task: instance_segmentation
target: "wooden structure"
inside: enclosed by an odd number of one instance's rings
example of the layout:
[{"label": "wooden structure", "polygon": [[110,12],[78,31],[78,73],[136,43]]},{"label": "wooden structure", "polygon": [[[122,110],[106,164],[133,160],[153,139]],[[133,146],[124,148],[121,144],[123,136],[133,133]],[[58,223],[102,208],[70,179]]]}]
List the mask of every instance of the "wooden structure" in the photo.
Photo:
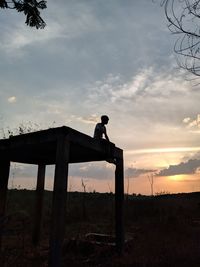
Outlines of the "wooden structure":
[{"label": "wooden structure", "polygon": [[[61,266],[61,251],[64,235],[65,223],[65,214],[68,172],[68,164],[93,161],[106,161],[111,162],[116,165],[115,176],[115,204],[116,238],[116,246],[119,252],[122,251],[124,240],[123,217],[124,184],[123,171],[123,151],[112,143],[105,140],[97,140],[93,138],[68,127],[61,127],[15,136],[5,139],[0,140],[0,219],[5,215],[6,203],[6,196],[9,176],[10,162],[17,162],[21,163],[34,164],[38,165],[38,169],[36,193],[36,206],[35,219],[33,234],[33,241],[36,245],[39,241],[42,213],[42,204],[44,188],[45,174],[45,166],[49,164],[55,164],[55,170],[53,194],[52,212],[52,216],[50,234],[49,266],[53,267],[57,267]],[[1,236],[0,241],[1,244]]]}]

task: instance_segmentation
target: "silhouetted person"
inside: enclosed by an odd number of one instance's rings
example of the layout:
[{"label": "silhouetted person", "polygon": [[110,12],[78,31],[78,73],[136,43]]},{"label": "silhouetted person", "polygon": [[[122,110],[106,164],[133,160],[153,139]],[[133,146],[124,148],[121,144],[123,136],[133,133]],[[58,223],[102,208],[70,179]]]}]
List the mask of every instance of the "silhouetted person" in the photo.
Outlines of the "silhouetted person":
[{"label": "silhouetted person", "polygon": [[102,115],[101,118],[101,122],[96,124],[96,126],[94,132],[94,138],[99,139],[103,139],[103,135],[104,135],[106,140],[109,141],[110,141],[107,134],[105,125],[108,124],[109,119],[107,115]]}]

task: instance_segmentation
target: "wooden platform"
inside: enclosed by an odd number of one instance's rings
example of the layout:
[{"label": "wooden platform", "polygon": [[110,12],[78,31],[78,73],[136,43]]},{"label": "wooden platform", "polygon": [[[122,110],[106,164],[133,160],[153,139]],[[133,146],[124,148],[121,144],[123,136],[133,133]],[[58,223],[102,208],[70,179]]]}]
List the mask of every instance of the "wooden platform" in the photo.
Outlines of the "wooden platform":
[{"label": "wooden platform", "polygon": [[[118,251],[122,251],[124,240],[123,217],[124,184],[123,155],[123,151],[112,143],[105,140],[97,140],[91,137],[66,126],[46,130],[14,136],[7,139],[0,140],[0,217],[5,216],[6,202],[6,196],[9,176],[10,162],[15,162],[38,165],[37,185],[36,194],[35,225],[33,233],[33,242],[37,245],[39,241],[41,224],[43,196],[45,176],[45,171],[46,165],[55,164],[54,187],[52,209],[52,220],[50,240],[49,266],[56,267],[61,266],[61,256],[62,244],[64,236],[64,222],[66,206],[66,198],[68,174],[68,163],[75,163],[97,161],[107,161],[116,165],[115,176],[115,196],[116,246]],[[1,236],[0,238],[0,246],[1,244]]]},{"label": "wooden platform", "polygon": [[59,137],[63,135],[67,138],[70,143],[69,159],[69,163],[73,163],[95,161],[99,161],[104,160],[115,157],[120,157],[122,153],[122,150],[118,148],[112,143],[105,140],[101,140],[100,142],[89,136],[79,132],[71,128],[63,126],[64,127],[55,128],[11,137],[7,139],[0,140],[0,160],[5,160],[7,159],[11,161],[16,162],[34,164],[44,164],[46,165],[51,164],[55,164],[56,160],[57,141]]}]

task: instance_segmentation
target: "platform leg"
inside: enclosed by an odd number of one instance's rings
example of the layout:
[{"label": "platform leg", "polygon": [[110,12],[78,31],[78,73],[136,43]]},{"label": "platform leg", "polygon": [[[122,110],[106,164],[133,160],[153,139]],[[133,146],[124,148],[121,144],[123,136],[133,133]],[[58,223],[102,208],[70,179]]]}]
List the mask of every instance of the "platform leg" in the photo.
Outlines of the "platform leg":
[{"label": "platform leg", "polygon": [[65,136],[61,136],[58,140],[57,146],[56,159],[55,173],[54,182],[53,201],[52,212],[52,220],[50,240],[50,244],[49,267],[60,267],[61,265],[62,244],[64,239],[65,229],[65,219],[66,205],[67,185],[68,173],[69,151],[69,142]]},{"label": "platform leg", "polygon": [[43,164],[39,164],[38,166],[37,183],[36,190],[36,194],[35,213],[35,221],[33,226],[33,230],[32,241],[35,246],[37,246],[40,240],[41,230],[42,221],[43,205],[44,190],[45,178],[45,172],[46,166]]},{"label": "platform leg", "polygon": [[3,223],[4,225],[3,220],[5,215],[6,203],[7,191],[8,187],[8,183],[10,167],[10,161],[1,161],[0,164],[0,249],[1,251],[2,237]]},{"label": "platform leg", "polygon": [[121,159],[116,159],[115,181],[115,217],[116,237],[116,246],[119,253],[121,254],[123,249],[124,241],[124,175],[123,162],[123,158]]}]

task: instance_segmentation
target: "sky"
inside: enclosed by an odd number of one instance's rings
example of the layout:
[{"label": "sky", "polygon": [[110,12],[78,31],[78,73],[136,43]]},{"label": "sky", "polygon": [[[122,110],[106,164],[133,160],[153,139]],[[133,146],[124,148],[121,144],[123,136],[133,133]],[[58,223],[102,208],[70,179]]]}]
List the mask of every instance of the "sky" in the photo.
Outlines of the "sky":
[{"label": "sky", "polygon": [[[12,10],[1,10],[0,26],[0,134],[2,138],[10,130],[15,132],[21,124],[25,128],[30,127],[34,130],[45,129],[65,125],[92,136],[95,125],[99,121],[102,114],[107,114],[110,119],[107,128],[108,135],[111,141],[124,150],[125,182],[125,193],[151,194],[149,178],[154,176],[154,193],[170,192],[168,193],[199,191],[200,187],[199,169],[200,165],[200,112],[199,108],[200,92],[198,81],[190,78],[184,71],[178,68],[173,48],[176,37],[169,32],[163,8],[159,6],[159,1],[139,0],[110,0],[104,1],[100,0],[52,1],[48,0],[46,9],[41,14],[47,25],[43,30],[37,30],[26,26],[24,16]],[[83,191],[82,180],[86,186],[87,191],[109,192],[114,190],[114,166],[105,162],[70,165],[68,189],[72,191]],[[36,184],[37,167],[13,163],[10,174],[9,186],[34,189]],[[53,186],[54,166],[48,166],[47,171],[45,188],[51,190]]]}]

